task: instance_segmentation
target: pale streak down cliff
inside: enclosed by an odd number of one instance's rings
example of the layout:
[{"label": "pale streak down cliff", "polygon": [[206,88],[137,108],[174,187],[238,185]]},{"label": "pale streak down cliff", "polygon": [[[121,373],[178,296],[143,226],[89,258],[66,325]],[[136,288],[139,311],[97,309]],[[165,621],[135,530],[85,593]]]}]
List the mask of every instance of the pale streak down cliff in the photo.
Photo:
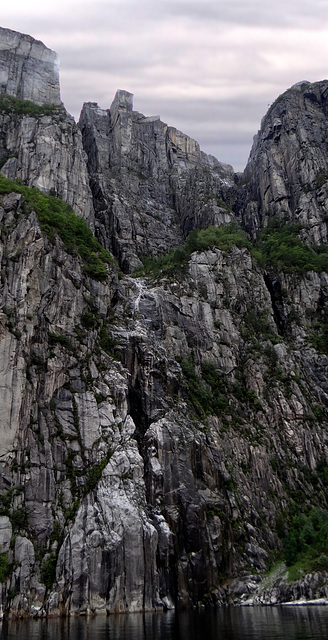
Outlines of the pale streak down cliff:
[{"label": "pale streak down cliff", "polygon": [[[327,466],[327,356],[316,351],[308,339],[309,326],[324,312],[328,288],[327,274],[267,274],[243,247],[224,251],[215,248],[192,254],[184,269],[157,281],[120,274],[112,262],[106,280],[99,282],[85,275],[80,257],[69,253],[58,238],[53,245],[41,231],[36,213],[25,205],[23,195],[13,193],[0,196],[1,241],[0,396],[1,480],[0,552],[6,566],[0,592],[5,611],[18,615],[64,614],[91,611],[123,612],[180,606],[213,605],[253,597],[264,571],[282,546],[288,512],[303,505],[327,506],[326,489],[319,470]],[[232,168],[202,153],[194,141],[159,120],[133,111],[131,94],[119,91],[110,109],[102,111],[94,102],[84,105],[79,128],[52,96],[56,66],[54,54],[28,36],[0,30],[0,69],[22,69],[20,51],[28,46],[47,62],[46,74],[42,73],[42,95],[59,106],[50,114],[26,115],[2,108],[0,116],[2,174],[59,195],[86,219],[104,245],[113,252],[127,275],[140,263],[141,254],[158,254],[180,244],[190,229],[225,224],[239,217],[253,233],[267,222],[266,197],[271,213],[290,214],[284,199],[281,210],[276,192],[278,179],[260,168],[263,156],[272,173],[286,123],[279,124],[279,136],[260,133],[241,188]],[[322,578],[289,587],[270,589],[252,599],[269,603],[304,595],[327,597],[327,583]],[[3,81],[3,93],[38,102],[33,92],[40,79],[30,53],[26,56],[26,75]],[[304,128],[302,150],[312,178],[305,173],[302,180],[317,187],[310,161],[314,141]],[[279,184],[294,178],[292,161],[280,162]],[[316,103],[311,117],[325,118]],[[312,212],[303,197],[304,217]],[[321,86],[313,85],[313,93],[323,95]],[[321,193],[312,194],[319,208]]]}]

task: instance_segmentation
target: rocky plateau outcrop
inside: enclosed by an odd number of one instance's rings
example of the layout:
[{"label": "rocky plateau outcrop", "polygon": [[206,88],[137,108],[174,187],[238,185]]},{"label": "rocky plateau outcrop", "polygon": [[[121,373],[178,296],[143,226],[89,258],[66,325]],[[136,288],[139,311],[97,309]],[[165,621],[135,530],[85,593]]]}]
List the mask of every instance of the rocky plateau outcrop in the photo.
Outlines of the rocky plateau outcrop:
[{"label": "rocky plateau outcrop", "polygon": [[[197,143],[157,118],[134,112],[131,93],[118,91],[109,110],[102,110],[94,103],[85,103],[78,126],[60,103],[56,55],[31,37],[0,29],[0,157],[2,177],[14,182],[0,182],[0,474],[0,597],[6,615],[63,615],[92,612],[124,612],[245,602],[270,604],[293,599],[327,597],[327,574],[317,572],[290,586],[280,574],[268,583],[264,574],[282,553],[290,515],[314,507],[327,508],[328,407],[327,356],[319,341],[325,335],[328,274],[318,268],[301,271],[264,266],[249,245],[210,246],[182,255],[180,265],[158,272],[135,272],[145,261],[182,246],[190,231],[239,224],[253,241],[272,219],[301,224],[301,238],[307,243],[327,243],[327,82],[303,83],[282,94],[264,118],[243,177],[235,174],[232,168],[201,152]],[[49,197],[50,209],[56,195],[87,223],[102,246],[114,256],[99,277],[86,268],[91,255],[78,251],[45,225],[32,203],[33,186]]]}]

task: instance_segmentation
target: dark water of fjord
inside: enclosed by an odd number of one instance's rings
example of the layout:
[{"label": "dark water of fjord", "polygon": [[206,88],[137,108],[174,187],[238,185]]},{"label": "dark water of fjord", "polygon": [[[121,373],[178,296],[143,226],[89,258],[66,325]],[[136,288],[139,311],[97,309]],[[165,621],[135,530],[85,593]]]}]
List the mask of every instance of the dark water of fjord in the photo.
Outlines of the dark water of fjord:
[{"label": "dark water of fjord", "polygon": [[91,618],[80,617],[76,618],[20,621],[3,621],[0,627],[0,640],[328,640],[328,606],[288,606],[282,607],[226,608],[215,611],[208,610],[200,612],[129,614],[117,616],[98,616]]}]

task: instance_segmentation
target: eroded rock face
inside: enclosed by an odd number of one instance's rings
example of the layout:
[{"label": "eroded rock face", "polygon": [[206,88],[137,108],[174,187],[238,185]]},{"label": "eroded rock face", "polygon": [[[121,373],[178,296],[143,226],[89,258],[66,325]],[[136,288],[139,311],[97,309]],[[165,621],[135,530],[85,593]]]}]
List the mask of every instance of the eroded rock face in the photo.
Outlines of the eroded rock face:
[{"label": "eroded rock face", "polygon": [[[88,220],[89,225],[93,228],[94,222],[93,208],[85,155],[82,146],[81,134],[73,118],[67,113],[60,100],[58,55],[39,42],[28,36],[6,29],[0,28],[0,98],[12,98],[12,102],[5,102],[1,111],[0,120],[1,139],[0,144],[0,162],[2,174],[11,179],[18,178],[28,185],[61,198],[71,206],[77,214]],[[38,107],[33,110],[33,105],[15,101],[16,99],[33,102]]]},{"label": "eroded rock face", "polygon": [[10,547],[10,543],[12,535],[12,526],[10,520],[7,516],[0,516],[0,552],[3,554],[8,552]]},{"label": "eroded rock face", "polygon": [[57,54],[49,49],[41,42],[28,35],[0,27],[0,95],[5,94],[25,100],[29,100],[38,105],[47,104],[61,105],[59,82],[59,59]]},{"label": "eroded rock face", "polygon": [[86,158],[82,147],[81,134],[72,118],[62,108],[50,115],[39,114],[34,116],[20,115],[2,112],[0,116],[0,126],[2,133],[0,145],[0,156],[2,163],[1,173],[9,179],[19,179],[29,186],[35,187],[48,194],[60,197],[72,207],[76,213],[88,220],[89,225],[93,228],[94,218],[92,201],[86,165]]},{"label": "eroded rock face", "polygon": [[261,129],[255,137],[249,161],[244,174],[244,185],[240,195],[242,201],[241,210],[243,223],[253,236],[273,218],[300,223],[308,228],[307,235],[311,242],[327,242],[327,180],[328,176],[327,153],[327,116],[328,84],[326,80],[312,84],[308,82],[299,83],[284,93],[275,101],[262,121]]},{"label": "eroded rock face", "polygon": [[[298,171],[300,130],[309,141],[316,127],[323,137],[325,84],[292,89],[283,125],[271,130],[271,112],[267,116],[247,170],[250,182],[240,190],[246,202],[231,209],[236,193],[236,178],[231,168],[202,153],[194,141],[155,118],[147,118],[133,111],[132,95],[121,90],[107,112],[92,103],[85,104],[81,118],[82,137],[73,120],[62,110],[31,116],[3,110],[0,114],[2,173],[48,192],[53,189],[88,221],[102,243],[116,255],[126,275],[111,262],[102,282],[86,276],[80,256],[70,253],[58,237],[51,242],[41,231],[38,216],[15,190],[0,197],[0,500],[0,552],[4,558],[1,593],[4,609],[12,615],[46,615],[105,611],[119,612],[220,604],[249,598],[265,603],[303,596],[327,595],[325,576],[291,587],[278,583],[257,587],[286,535],[288,513],[315,506],[327,508],[326,488],[328,407],[327,355],[314,348],[318,322],[323,322],[328,288],[328,274],[266,273],[246,248],[215,249],[194,253],[174,274],[135,278],[128,274],[140,263],[140,253],[156,255],[178,245],[190,229],[225,224],[239,216],[254,235],[272,215],[297,217],[299,210],[286,203],[282,185]],[[325,241],[319,192],[312,190],[302,214],[314,222],[308,232]],[[320,167],[325,158],[307,143],[303,153]],[[298,132],[292,140],[294,156],[286,150],[292,119]],[[304,176],[293,182],[296,202]],[[310,87],[318,100],[308,104]],[[304,104],[310,117],[301,123]],[[270,163],[270,180],[262,162]]]},{"label": "eroded rock face", "polygon": [[235,176],[232,168],[201,152],[198,143],[179,131],[163,123],[159,116],[147,117],[133,110],[132,94],[119,90],[109,110],[101,110],[96,103],[86,103],[81,113],[80,122],[84,148],[88,157],[88,166],[94,206],[97,234],[104,245],[114,253],[124,271],[129,273],[141,265],[140,256],[145,255],[157,256],[180,244],[191,229],[211,224],[219,225],[234,220],[234,215],[223,200],[230,202],[235,194]]},{"label": "eroded rock face", "polygon": [[[4,353],[6,378],[10,381],[21,356],[20,393],[15,402],[4,399],[5,415],[12,415],[10,426],[2,423],[2,491],[8,515],[3,524],[19,533],[14,547],[6,552],[18,566],[7,578],[3,592],[4,604],[14,612],[132,611],[202,603],[224,604],[230,596],[225,582],[250,570],[263,573],[273,552],[281,546],[279,519],[298,491],[309,504],[325,504],[325,495],[318,479],[315,494],[308,477],[326,455],[324,411],[328,395],[325,380],[326,357],[317,355],[308,343],[301,324],[289,319],[289,336],[274,345],[279,336],[272,312],[271,297],[262,272],[254,265],[246,248],[225,254],[217,249],[192,256],[186,273],[172,282],[116,277],[114,266],[103,284],[84,278],[77,258],[68,255],[59,242],[53,248],[41,234],[35,214],[24,215],[22,198],[7,197],[6,253],[2,253],[2,300],[3,316],[1,344],[12,344],[12,352]],[[314,274],[309,278],[283,282],[288,292],[284,311],[288,319],[291,309],[303,318],[318,300],[327,283],[325,277]],[[214,395],[219,388],[218,409],[212,405],[208,415],[202,395],[207,390]],[[313,430],[313,412],[320,402],[324,414]],[[263,322],[256,330],[249,318],[254,309]],[[11,601],[7,595],[17,593]]]}]

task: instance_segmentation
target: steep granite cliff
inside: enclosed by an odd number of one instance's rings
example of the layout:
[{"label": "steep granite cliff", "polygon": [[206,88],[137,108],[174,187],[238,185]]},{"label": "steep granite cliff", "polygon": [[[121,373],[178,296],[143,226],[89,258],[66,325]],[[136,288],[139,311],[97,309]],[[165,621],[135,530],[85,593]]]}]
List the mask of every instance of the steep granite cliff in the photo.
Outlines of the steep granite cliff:
[{"label": "steep granite cliff", "polygon": [[11,179],[17,178],[32,187],[37,187],[43,191],[61,197],[80,215],[88,220],[90,227],[93,223],[93,211],[84,152],[82,146],[81,134],[73,118],[67,113],[60,100],[58,60],[56,54],[32,38],[0,27],[0,161],[1,173]]},{"label": "steep granite cliff", "polygon": [[[310,567],[317,574],[288,586],[283,565],[270,579],[262,577],[275,560],[283,558],[283,542],[298,513],[311,514],[315,506],[326,511],[328,437],[327,330],[328,268],[325,244],[325,83],[295,86],[280,98],[264,119],[243,178],[235,175],[232,168],[201,152],[197,143],[154,117],[149,118],[133,111],[131,94],[120,90],[106,112],[93,103],[84,104],[78,127],[60,104],[20,93],[18,77],[15,90],[4,86],[0,102],[0,258],[1,262],[0,315],[0,593],[4,610],[14,615],[133,611],[245,601],[270,603],[301,597],[328,597],[325,554]],[[8,43],[13,61],[21,41],[44,50],[28,36],[0,30],[0,64],[6,66]],[[44,96],[50,96],[53,79],[43,74]],[[27,53],[28,71],[33,65]]]},{"label": "steep granite cliff", "polygon": [[235,218],[224,202],[235,195],[235,176],[231,166],[220,163],[216,159],[201,152],[198,143],[182,133],[162,122],[159,117],[147,117],[133,111],[132,94],[124,91],[118,91],[109,111],[102,110],[94,103],[85,104],[82,111],[80,121],[84,147],[88,155],[88,167],[94,204],[97,233],[103,244],[117,256],[124,271],[129,273],[142,264],[141,257],[147,255],[157,255],[179,245],[191,229],[205,225],[227,223]]},{"label": "steep granite cliff", "polygon": [[328,109],[328,80],[313,84],[302,82],[297,84],[283,94],[272,104],[261,125],[261,129],[255,138],[253,147],[244,176],[245,185],[241,193],[243,225],[253,234],[267,224],[272,217],[299,223],[307,228],[306,235],[313,242],[327,242],[327,214],[328,144],[326,132]]},{"label": "steep granite cliff", "polygon": [[1,53],[0,68],[0,95],[6,94],[24,100],[28,100],[38,105],[46,104],[61,105],[59,82],[59,60],[57,54],[49,49],[41,42],[27,35],[0,27],[0,49]]}]

